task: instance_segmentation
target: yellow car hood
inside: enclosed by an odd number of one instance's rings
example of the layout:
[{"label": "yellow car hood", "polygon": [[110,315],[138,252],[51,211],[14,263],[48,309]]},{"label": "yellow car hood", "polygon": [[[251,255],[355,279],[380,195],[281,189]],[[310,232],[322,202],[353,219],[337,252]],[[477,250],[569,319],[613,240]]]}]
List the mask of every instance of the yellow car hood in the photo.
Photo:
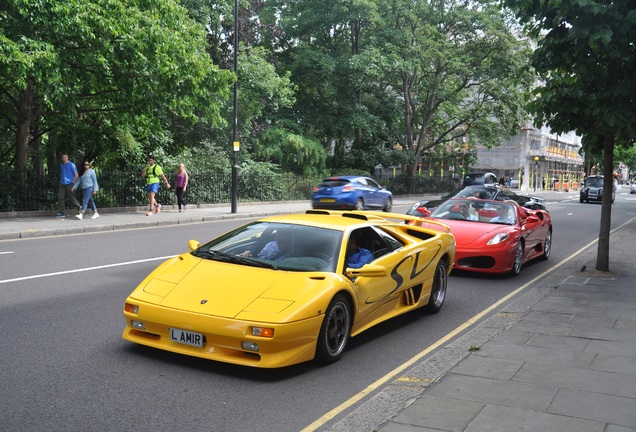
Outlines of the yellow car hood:
[{"label": "yellow car hood", "polygon": [[325,274],[316,272],[295,272],[267,269],[199,259],[182,256],[166,263],[155,271],[143,290],[136,297],[151,301],[165,307],[220,317],[237,318],[241,314],[278,314],[293,304],[300,298],[307,295],[312,296],[311,292],[320,286],[325,287]]}]

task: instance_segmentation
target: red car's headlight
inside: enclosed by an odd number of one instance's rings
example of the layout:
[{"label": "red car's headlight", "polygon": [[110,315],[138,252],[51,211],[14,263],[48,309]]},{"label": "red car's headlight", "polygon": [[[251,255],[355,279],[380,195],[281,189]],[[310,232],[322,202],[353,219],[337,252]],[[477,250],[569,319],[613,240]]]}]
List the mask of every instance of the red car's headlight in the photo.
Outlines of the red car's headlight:
[{"label": "red car's headlight", "polygon": [[488,241],[487,245],[494,245],[502,243],[510,237],[509,234],[505,233],[498,233]]}]

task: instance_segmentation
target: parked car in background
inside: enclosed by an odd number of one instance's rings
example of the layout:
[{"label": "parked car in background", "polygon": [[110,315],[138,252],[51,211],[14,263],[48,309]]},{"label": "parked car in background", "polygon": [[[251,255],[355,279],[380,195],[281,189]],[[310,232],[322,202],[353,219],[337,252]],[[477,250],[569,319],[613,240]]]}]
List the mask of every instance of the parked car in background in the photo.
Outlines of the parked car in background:
[{"label": "parked car in background", "polygon": [[495,186],[469,186],[464,188],[458,189],[442,196],[437,200],[422,200],[414,203],[407,212],[407,214],[416,216],[425,217],[437,207],[450,198],[466,198],[470,197],[500,201],[511,200],[516,202],[522,206],[534,210],[546,210],[544,203],[544,198],[536,196],[530,196],[520,195],[510,190],[502,189]]},{"label": "parked car in background", "polygon": [[392,206],[393,196],[391,192],[386,189],[373,179],[369,177],[361,176],[336,176],[325,179],[317,186],[313,188],[312,199],[312,207],[315,209],[352,209],[356,210],[379,209],[387,212],[391,212]]},{"label": "parked car in background", "polygon": [[636,194],[636,182],[633,182],[630,186],[630,194]]},{"label": "parked car in background", "polygon": [[[604,194],[604,177],[601,175],[591,175],[586,178],[583,186],[580,191],[580,203],[592,201],[602,201]],[[616,187],[612,184],[611,194],[609,194],[611,197],[611,202],[613,203],[615,199],[615,193]]]},{"label": "parked car in background", "polygon": [[475,172],[464,175],[463,179],[462,186],[481,185],[491,186],[495,186],[499,185],[497,177],[494,173],[486,172]]},{"label": "parked car in background", "polygon": [[429,228],[440,229],[438,225],[429,225],[427,221],[430,220],[448,225],[456,240],[456,252],[455,269],[485,273],[508,273],[518,276],[523,264],[536,258],[547,260],[551,254],[552,228],[550,214],[544,210],[531,210],[520,206],[514,202],[506,202],[468,198],[451,198],[435,209],[429,218],[419,220],[414,224]]}]

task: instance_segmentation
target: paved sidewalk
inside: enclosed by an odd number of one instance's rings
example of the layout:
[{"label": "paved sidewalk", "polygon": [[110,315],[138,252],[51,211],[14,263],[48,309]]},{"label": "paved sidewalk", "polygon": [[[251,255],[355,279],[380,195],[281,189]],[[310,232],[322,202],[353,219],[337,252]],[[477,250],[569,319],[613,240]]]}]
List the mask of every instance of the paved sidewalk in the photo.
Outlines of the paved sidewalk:
[{"label": "paved sidewalk", "polygon": [[0,218],[0,240],[73,234],[103,231],[120,230],[203,222],[216,220],[261,217],[278,213],[301,213],[311,208],[309,201],[299,201],[297,202],[274,202],[270,203],[238,204],[236,213],[232,213],[230,204],[203,206],[188,206],[186,211],[178,212],[174,205],[163,205],[159,214],[146,215],[147,208],[109,209],[98,209],[100,217],[96,219],[91,219],[92,214],[89,210],[81,221],[75,218],[76,211],[68,210],[65,219],[56,219],[53,212],[37,216],[27,217],[23,216]]},{"label": "paved sidewalk", "polygon": [[596,247],[591,248],[566,265],[569,272],[561,273],[560,280],[548,277],[532,282],[530,287],[479,325],[396,378],[359,408],[324,431],[440,432],[636,432],[636,219],[611,235],[610,273],[594,271]]}]

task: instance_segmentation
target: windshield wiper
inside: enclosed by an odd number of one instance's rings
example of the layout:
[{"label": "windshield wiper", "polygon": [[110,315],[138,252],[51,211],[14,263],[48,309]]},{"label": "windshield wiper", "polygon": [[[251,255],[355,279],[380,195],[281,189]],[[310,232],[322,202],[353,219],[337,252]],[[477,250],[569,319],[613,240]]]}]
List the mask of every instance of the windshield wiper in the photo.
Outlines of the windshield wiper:
[{"label": "windshield wiper", "polygon": [[264,268],[279,269],[276,265],[268,263],[263,262],[252,258],[238,255],[234,255],[219,251],[215,250],[208,250],[200,249],[192,252],[197,257],[210,259],[219,261],[228,262],[252,266]]}]

